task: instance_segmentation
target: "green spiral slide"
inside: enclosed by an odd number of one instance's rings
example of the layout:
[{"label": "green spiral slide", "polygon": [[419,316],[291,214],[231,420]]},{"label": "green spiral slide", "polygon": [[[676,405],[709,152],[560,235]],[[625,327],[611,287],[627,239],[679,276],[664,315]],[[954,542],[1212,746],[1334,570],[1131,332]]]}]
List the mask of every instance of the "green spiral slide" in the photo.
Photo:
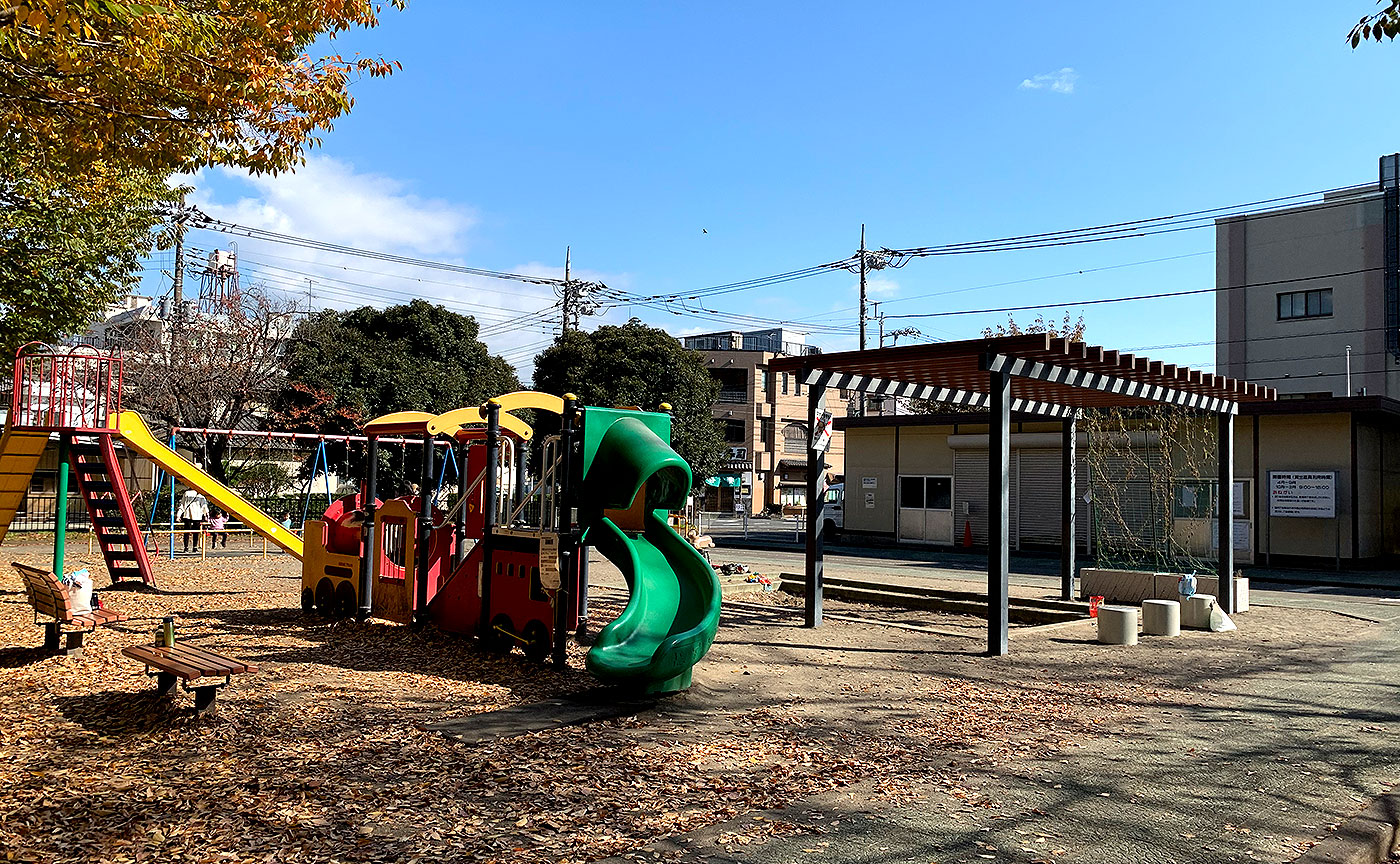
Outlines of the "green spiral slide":
[{"label": "green spiral slide", "polygon": [[[589,407],[585,417],[584,468],[580,517],[585,529],[584,542],[595,547],[621,570],[630,588],[630,600],[621,615],[602,629],[586,660],[589,672],[604,682],[637,686],[647,692],[669,692],[690,687],[692,668],[709,651],[717,630],[720,612],[720,585],[707,560],[667,523],[667,511],[683,507],[693,479],[689,465],[668,445],[670,420],[668,415]],[[638,494],[645,494],[641,531],[626,531],[603,511],[631,509]]]}]

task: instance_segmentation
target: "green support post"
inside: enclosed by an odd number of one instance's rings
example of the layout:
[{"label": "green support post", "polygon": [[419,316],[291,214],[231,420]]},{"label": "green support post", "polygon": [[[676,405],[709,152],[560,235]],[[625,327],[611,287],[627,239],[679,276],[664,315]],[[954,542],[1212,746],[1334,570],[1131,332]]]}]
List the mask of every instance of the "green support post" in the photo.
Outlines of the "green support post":
[{"label": "green support post", "polygon": [[55,523],[53,569],[54,574],[62,578],[64,573],[65,544],[66,538],[69,468],[69,455],[70,435],[60,433],[57,460],[57,479],[55,509]]}]

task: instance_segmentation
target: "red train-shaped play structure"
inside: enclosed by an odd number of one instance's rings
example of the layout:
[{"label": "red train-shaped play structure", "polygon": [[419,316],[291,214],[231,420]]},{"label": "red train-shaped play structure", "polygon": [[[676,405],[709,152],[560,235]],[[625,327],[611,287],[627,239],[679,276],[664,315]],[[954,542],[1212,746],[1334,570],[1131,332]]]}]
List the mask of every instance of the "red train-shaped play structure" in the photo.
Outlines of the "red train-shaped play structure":
[{"label": "red train-shaped play structure", "polygon": [[[583,407],[572,398],[520,390],[481,405],[445,413],[398,412],[365,424],[367,468],[361,492],[333,502],[321,519],[305,523],[302,608],[336,617],[373,617],[478,637],[484,645],[504,653],[518,646],[528,659],[564,664],[566,638],[578,629],[587,593],[586,546],[595,545],[625,574],[633,594],[623,614],[603,628],[588,656],[588,671],[607,682],[636,684],[653,691],[688,687],[691,667],[708,651],[718,623],[720,586],[707,561],[668,526],[666,515],[683,504],[691,483],[690,467],[669,448],[669,413]],[[449,511],[432,505],[429,494],[378,499],[378,437],[389,435],[422,441],[418,489],[431,490],[438,449],[451,448],[459,467],[457,496]],[[538,442],[538,468],[529,478],[519,463],[535,431],[512,412],[527,410],[559,415],[561,431]]]}]

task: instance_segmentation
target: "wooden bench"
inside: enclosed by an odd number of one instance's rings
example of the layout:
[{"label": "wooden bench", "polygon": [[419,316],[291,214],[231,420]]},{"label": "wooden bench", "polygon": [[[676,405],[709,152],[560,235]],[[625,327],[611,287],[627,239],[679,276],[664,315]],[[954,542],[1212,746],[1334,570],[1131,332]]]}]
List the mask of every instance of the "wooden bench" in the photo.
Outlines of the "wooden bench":
[{"label": "wooden bench", "polygon": [[[74,614],[72,603],[67,590],[54,573],[18,562],[11,563],[24,581],[29,601],[35,611],[35,624],[45,626],[45,648],[63,655],[76,656],[82,653],[84,636],[98,627],[127,620],[126,616],[110,609],[94,609],[88,612]],[[55,619],[50,621],[40,621],[40,615]],[[62,637],[66,637],[64,644],[60,645]],[[66,631],[64,627],[75,628]]]},{"label": "wooden bench", "polygon": [[[257,674],[258,667],[177,640],[172,646],[154,645],[136,645],[123,648],[123,655],[146,663],[148,676],[152,667],[158,670],[156,696],[161,697],[173,694],[178,683],[184,681],[186,689],[194,690],[196,712],[203,714],[211,711],[218,690],[228,685],[235,674]],[[223,683],[200,685],[191,688],[188,682],[207,677],[224,677]]]}]

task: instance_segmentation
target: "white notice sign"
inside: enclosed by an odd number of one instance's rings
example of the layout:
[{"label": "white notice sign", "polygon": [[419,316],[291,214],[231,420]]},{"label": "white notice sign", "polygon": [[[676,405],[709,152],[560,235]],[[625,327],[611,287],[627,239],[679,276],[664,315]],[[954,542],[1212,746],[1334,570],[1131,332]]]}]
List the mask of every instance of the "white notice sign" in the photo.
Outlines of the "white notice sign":
[{"label": "white notice sign", "polygon": [[561,581],[559,561],[559,538],[557,534],[547,533],[540,538],[540,554],[539,558],[541,586],[547,590],[558,590],[561,585]]},{"label": "white notice sign", "polygon": [[862,477],[862,489],[877,489],[877,477]]},{"label": "white notice sign", "polygon": [[1299,471],[1270,471],[1269,476],[1269,512],[1272,517],[1307,518],[1336,518],[1335,498],[1336,472],[1328,471],[1303,472]]}]

